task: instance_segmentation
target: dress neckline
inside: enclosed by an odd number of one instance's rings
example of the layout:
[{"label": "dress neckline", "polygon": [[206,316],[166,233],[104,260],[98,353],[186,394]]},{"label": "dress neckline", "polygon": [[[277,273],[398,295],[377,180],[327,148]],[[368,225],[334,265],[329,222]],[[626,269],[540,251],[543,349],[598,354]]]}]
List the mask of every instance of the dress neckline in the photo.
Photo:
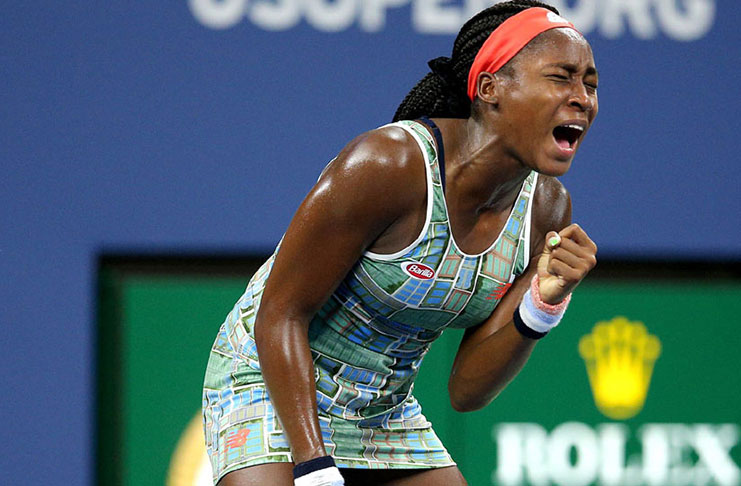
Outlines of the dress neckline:
[{"label": "dress neckline", "polygon": [[523,182],[507,218],[504,223],[496,239],[485,249],[478,253],[470,254],[461,249],[455,239],[452,227],[445,194],[445,155],[443,141],[441,132],[438,126],[427,116],[423,116],[418,120],[431,129],[436,142],[436,153],[438,164],[437,163],[442,190],[443,207],[445,212],[450,238],[457,251],[464,257],[477,258],[482,256],[491,251],[497,244],[500,240],[511,220],[518,204],[522,197],[527,182],[532,176],[532,172]]}]

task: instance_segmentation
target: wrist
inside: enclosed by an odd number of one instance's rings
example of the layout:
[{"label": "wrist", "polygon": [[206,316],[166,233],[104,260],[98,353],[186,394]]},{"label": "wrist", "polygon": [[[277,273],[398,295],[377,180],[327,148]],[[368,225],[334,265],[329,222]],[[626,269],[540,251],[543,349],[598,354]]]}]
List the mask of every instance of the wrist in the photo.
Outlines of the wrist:
[{"label": "wrist", "polygon": [[334,459],[330,456],[326,456],[319,457],[302,462],[296,464],[293,469],[293,473],[294,479],[298,479],[298,478],[319,470],[336,466]]},{"label": "wrist", "polygon": [[544,301],[540,293],[540,282],[539,277],[536,273],[533,277],[531,281],[529,290],[532,294],[533,302],[537,308],[549,314],[563,313],[571,300],[571,293],[567,294],[567,296],[559,302],[553,303],[548,303]]},{"label": "wrist", "polygon": [[513,318],[514,324],[517,330],[524,336],[531,339],[539,339],[548,334],[548,332],[559,324],[567,308],[571,298],[571,293],[558,304],[549,304],[543,301],[539,293],[539,281],[536,275],[531,282],[530,288],[526,292],[521,303],[514,313]]},{"label": "wrist", "polygon": [[344,480],[335,464],[334,459],[330,456],[322,456],[303,462],[296,464],[293,469],[294,482],[294,486],[344,486]]},{"label": "wrist", "polygon": [[319,447],[313,447],[308,449],[298,450],[292,450],[292,455],[293,461],[295,465],[312,461],[312,460],[328,456],[327,452],[323,446]]}]

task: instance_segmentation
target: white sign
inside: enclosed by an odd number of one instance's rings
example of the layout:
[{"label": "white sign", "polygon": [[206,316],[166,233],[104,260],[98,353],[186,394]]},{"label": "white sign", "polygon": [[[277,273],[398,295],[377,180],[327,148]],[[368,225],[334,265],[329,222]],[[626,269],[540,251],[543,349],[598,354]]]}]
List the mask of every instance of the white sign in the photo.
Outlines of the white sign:
[{"label": "white sign", "polygon": [[[368,32],[379,32],[385,29],[387,10],[409,6],[411,27],[419,34],[455,34],[466,20],[490,4],[490,0],[463,0],[458,4],[445,0],[189,0],[188,4],[195,18],[205,26],[214,29],[228,29],[246,20],[257,27],[269,31],[284,31],[294,28],[303,20],[317,30],[325,32],[341,32],[355,25],[361,30]],[[716,12],[715,0],[550,0],[566,19],[571,21],[585,34],[595,33],[609,39],[631,36],[641,39],[653,39],[661,34],[678,41],[693,41],[703,37],[712,29]]]},{"label": "white sign", "polygon": [[[635,434],[623,423],[607,423],[594,427],[578,422],[567,422],[549,432],[537,423],[504,423],[494,427],[492,435],[497,447],[496,469],[492,472],[492,483],[501,486],[549,486],[553,484],[560,486],[586,486],[592,484],[603,486],[741,486],[741,471],[731,456],[731,451],[739,442],[741,427],[736,424],[693,424],[651,423],[642,425]],[[629,455],[629,449],[638,451]]]}]

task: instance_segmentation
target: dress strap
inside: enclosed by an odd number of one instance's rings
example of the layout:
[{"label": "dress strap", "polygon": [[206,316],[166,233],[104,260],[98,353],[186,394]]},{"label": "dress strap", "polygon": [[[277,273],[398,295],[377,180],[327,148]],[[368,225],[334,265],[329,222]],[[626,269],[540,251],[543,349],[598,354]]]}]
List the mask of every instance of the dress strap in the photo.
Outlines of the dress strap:
[{"label": "dress strap", "polygon": [[432,129],[437,145],[438,161],[441,185],[444,192],[445,190],[445,162],[443,141],[440,129],[432,120],[425,116],[424,116],[419,119],[421,121]]}]

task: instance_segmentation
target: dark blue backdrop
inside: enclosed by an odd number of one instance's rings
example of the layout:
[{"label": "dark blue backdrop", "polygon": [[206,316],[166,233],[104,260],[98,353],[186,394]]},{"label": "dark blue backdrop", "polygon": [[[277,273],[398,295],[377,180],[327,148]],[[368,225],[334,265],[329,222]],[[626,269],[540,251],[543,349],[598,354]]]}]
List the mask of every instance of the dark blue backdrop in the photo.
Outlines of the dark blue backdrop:
[{"label": "dark blue backdrop", "polygon": [[[94,293],[96,258],[104,252],[167,253],[227,253],[271,250],[323,165],[354,135],[387,122],[405,93],[426,71],[425,60],[449,53],[453,32],[480,1],[402,0],[201,0],[174,2],[31,2],[3,2],[0,20],[0,161],[0,312],[4,434],[0,449],[0,470],[6,484],[88,484],[91,478],[92,444]],[[565,16],[576,18],[593,44],[600,73],[600,115],[564,184],[572,191],[576,218],[599,244],[602,257],[741,259],[739,137],[741,36],[738,27],[741,3],[710,0],[586,0],[561,2]]]}]

